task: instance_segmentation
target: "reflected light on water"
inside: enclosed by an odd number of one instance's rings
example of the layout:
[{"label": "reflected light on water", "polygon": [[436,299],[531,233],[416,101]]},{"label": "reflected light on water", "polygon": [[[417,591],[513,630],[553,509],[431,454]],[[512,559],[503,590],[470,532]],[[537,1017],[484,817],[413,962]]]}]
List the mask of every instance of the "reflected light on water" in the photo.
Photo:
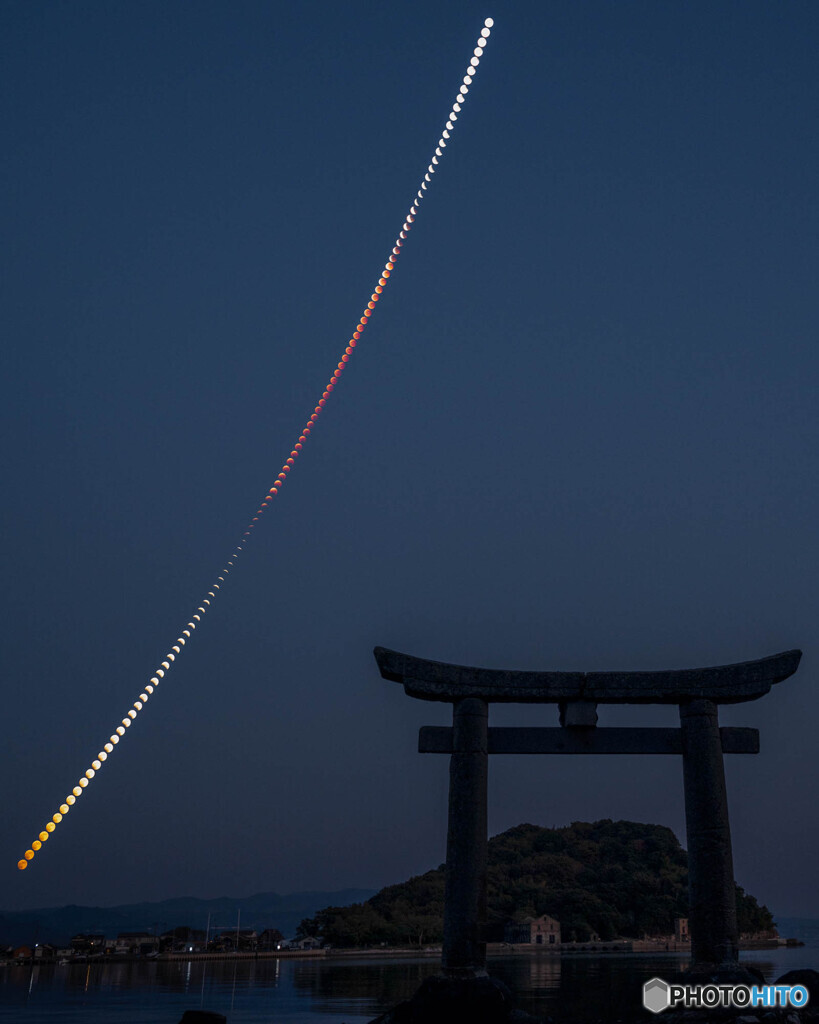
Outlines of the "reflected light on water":
[{"label": "reflected light on water", "polygon": [[559,956],[535,957],[529,959],[529,988],[533,991],[559,989],[561,980],[561,957]]}]

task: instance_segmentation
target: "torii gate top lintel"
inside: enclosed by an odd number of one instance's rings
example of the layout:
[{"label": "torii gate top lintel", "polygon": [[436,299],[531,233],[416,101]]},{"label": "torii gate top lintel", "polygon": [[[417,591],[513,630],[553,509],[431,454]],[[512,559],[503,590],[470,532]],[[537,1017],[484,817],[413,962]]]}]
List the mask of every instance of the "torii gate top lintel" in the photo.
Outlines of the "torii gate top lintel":
[{"label": "torii gate top lintel", "polygon": [[424,700],[453,702],[465,697],[477,697],[490,702],[523,703],[554,703],[573,701],[618,704],[680,704],[691,700],[706,699],[719,704],[737,703],[756,699],[768,693],[772,685],[781,682],[796,672],[803,652],[791,650],[756,660],[708,668],[657,671],[547,672],[476,668],[423,659],[377,646],[374,652],[382,677],[403,684],[407,695]]}]

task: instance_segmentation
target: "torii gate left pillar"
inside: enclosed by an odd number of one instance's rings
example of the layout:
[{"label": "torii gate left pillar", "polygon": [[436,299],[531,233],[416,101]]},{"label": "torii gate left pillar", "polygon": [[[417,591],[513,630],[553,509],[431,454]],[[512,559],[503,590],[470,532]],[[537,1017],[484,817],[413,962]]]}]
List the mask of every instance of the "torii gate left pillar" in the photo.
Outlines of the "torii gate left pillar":
[{"label": "torii gate left pillar", "polygon": [[[421,659],[376,647],[375,656],[383,677],[402,683],[408,696],[453,703],[453,728],[423,727],[419,737],[419,751],[451,754],[442,968],[448,977],[465,979],[486,977],[487,778],[489,753],[636,754],[677,754],[682,756],[689,867],[689,911],[693,970],[728,975],[739,972],[734,876],[723,759],[723,753],[758,753],[759,733],[753,729],[718,727],[718,704],[754,700],[796,671],[802,652],[791,651],[753,662],[683,671],[605,673],[523,672],[469,668]],[[597,703],[671,703],[679,705],[681,728],[597,728]],[[560,728],[489,728],[487,704],[492,703],[559,703]]]},{"label": "torii gate left pillar", "polygon": [[484,936],[486,920],[488,733],[488,701],[477,697],[465,697],[455,701],[453,707],[452,750],[450,761],[449,800],[445,884],[446,897],[444,922],[443,965],[445,971],[454,976],[478,977],[486,974],[486,945]]}]

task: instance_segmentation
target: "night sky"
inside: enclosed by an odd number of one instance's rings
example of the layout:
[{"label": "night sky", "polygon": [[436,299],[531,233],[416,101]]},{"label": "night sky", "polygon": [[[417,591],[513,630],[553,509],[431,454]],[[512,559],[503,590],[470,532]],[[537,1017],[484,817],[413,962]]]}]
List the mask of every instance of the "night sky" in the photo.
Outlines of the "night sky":
[{"label": "night sky", "polygon": [[[758,702],[724,709],[721,724],[760,727],[762,754],[726,758],[736,879],[779,914],[819,916],[816,662],[819,644],[817,496],[819,6],[808,2],[429,2],[5,2],[0,9],[2,124],[3,550],[3,677],[0,908],[383,886],[439,865],[445,857],[447,758],[416,753],[418,726],[449,723],[449,707],[415,701],[379,676],[371,651],[378,644],[430,658],[491,667],[576,670],[681,668],[748,660],[800,646],[801,671]],[[129,708],[228,558],[315,405],[366,303],[432,155],[485,17],[496,19],[481,67],[385,296],[294,470],[203,625],[107,764],[26,872],[14,866]],[[505,757],[490,762],[490,833],[526,822],[549,826],[608,817],[668,824],[685,841],[680,759]],[[600,725],[675,725],[675,708],[601,708]],[[493,707],[494,724],[558,724],[555,707]]]}]

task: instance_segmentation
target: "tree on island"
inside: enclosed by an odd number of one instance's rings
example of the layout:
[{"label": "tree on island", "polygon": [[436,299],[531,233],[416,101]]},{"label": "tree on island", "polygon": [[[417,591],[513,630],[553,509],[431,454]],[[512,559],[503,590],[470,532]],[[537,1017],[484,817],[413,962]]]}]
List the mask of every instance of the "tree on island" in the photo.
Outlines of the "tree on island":
[{"label": "tree on island", "polygon": [[[593,823],[578,822],[553,830],[524,823],[489,840],[487,892],[487,936],[490,941],[501,941],[506,922],[547,914],[559,920],[565,941],[587,941],[597,934],[602,940],[673,934],[675,917],[687,917],[687,855],[669,827],[606,819]],[[400,884],[384,888],[368,901],[347,907],[328,907],[300,923],[297,937],[315,936],[336,947],[355,947],[380,944],[421,947],[442,939],[444,888],[443,866]],[[739,932],[762,932],[774,927],[771,912],[737,885],[737,903]]]}]

